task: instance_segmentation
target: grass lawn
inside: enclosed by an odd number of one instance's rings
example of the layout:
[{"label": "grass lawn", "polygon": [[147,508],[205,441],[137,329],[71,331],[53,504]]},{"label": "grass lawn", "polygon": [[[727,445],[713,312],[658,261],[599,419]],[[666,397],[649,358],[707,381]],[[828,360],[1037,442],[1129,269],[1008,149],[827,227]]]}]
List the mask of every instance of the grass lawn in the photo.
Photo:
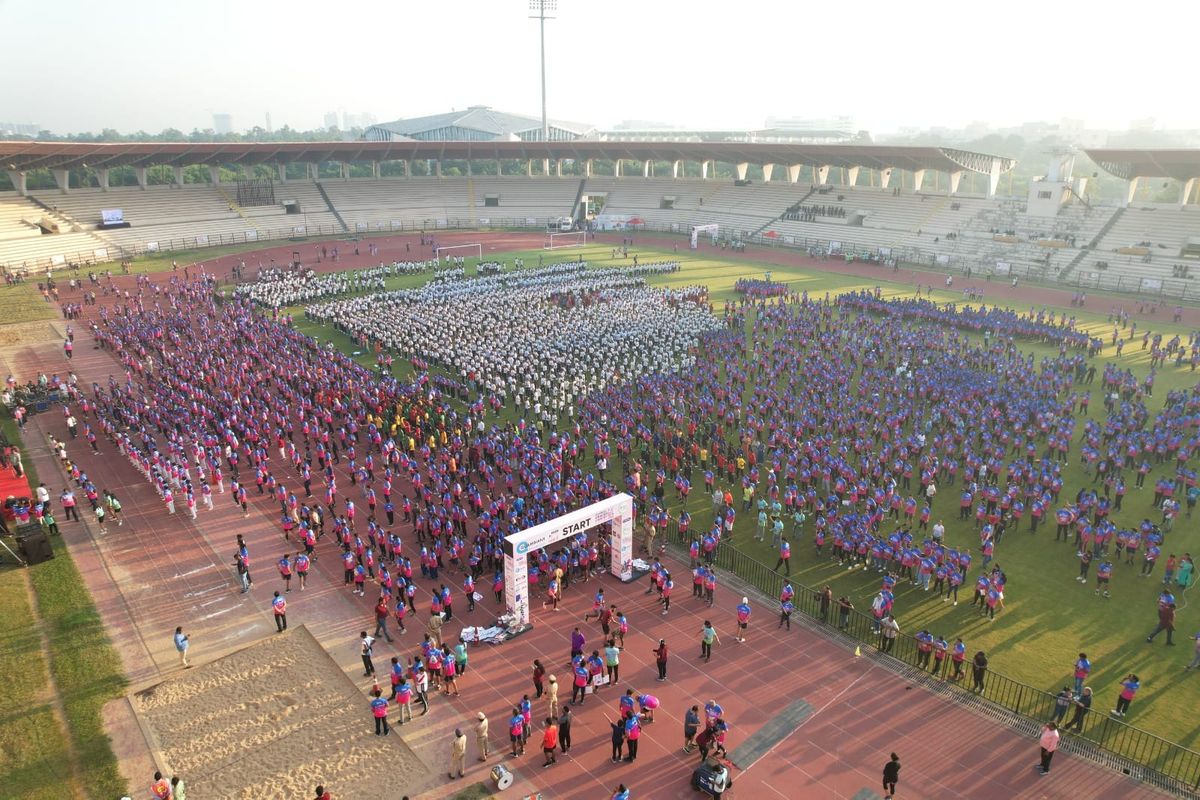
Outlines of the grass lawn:
[{"label": "grass lawn", "polygon": [[[1116,700],[1118,682],[1130,671],[1139,673],[1143,687],[1125,721],[1182,744],[1196,746],[1200,731],[1192,717],[1192,706],[1200,697],[1199,678],[1182,670],[1192,654],[1190,635],[1200,630],[1200,610],[1190,608],[1190,592],[1178,593],[1177,647],[1166,649],[1162,635],[1151,645],[1143,640],[1156,623],[1156,602],[1165,554],[1190,552],[1200,557],[1200,541],[1190,520],[1180,519],[1166,539],[1163,558],[1151,579],[1137,577],[1141,564],[1117,564],[1112,583],[1112,598],[1105,600],[1074,580],[1079,566],[1072,545],[1054,542],[1053,510],[1034,537],[1025,526],[1007,532],[995,555],[1010,579],[1005,608],[990,625],[970,606],[971,584],[980,562],[974,521],[958,522],[957,487],[941,487],[933,517],[945,520],[948,546],[970,547],[977,557],[956,607],[905,583],[897,591],[896,612],[903,631],[911,634],[924,627],[951,640],[963,636],[970,653],[980,648],[987,652],[994,670],[1053,693],[1067,683],[1076,654],[1086,650],[1093,664],[1094,710],[1104,715]],[[656,253],[638,247],[642,262],[675,257],[684,263],[682,271],[651,281],[666,286],[706,284],[715,303],[734,297],[733,284],[740,277],[760,277],[768,270],[774,279],[814,295],[880,286],[885,295],[907,295],[912,287],[889,283],[881,269],[879,281],[809,269],[795,269],[694,255],[689,251]],[[793,542],[793,581],[815,587],[829,583],[836,595],[846,594],[864,611],[880,585],[877,573],[839,569],[834,561],[814,557],[810,524],[799,542]],[[1151,506],[1153,480],[1174,464],[1152,471],[1144,491],[1129,490],[1122,511],[1111,515],[1119,527],[1132,527],[1146,515],[1158,522]],[[734,540],[738,549],[773,566],[777,555],[770,543],[753,542],[753,514],[739,514]],[[1169,366],[1160,370],[1149,410],[1155,414],[1170,389],[1192,387],[1198,374]],[[711,505],[697,472],[689,505],[694,529],[703,530],[711,520]],[[1148,354],[1140,350],[1140,338],[1127,345],[1120,363],[1141,377],[1148,371]],[[301,320],[299,328],[350,353],[354,348],[349,339],[328,328]],[[611,248],[590,246],[562,251],[564,260],[577,258],[581,252],[596,267],[611,265]],[[1104,314],[1070,309],[1084,326],[1107,338],[1112,328]],[[1075,459],[1065,471],[1064,502],[1089,481]],[[1097,380],[1092,389],[1091,416],[1102,422],[1104,412]],[[1020,341],[1018,347],[1039,357],[1056,355],[1057,350]],[[1166,337],[1186,329],[1156,320],[1150,327]],[[528,266],[536,265],[539,252],[499,255],[501,261],[523,256]],[[419,285],[425,276],[407,276],[392,281],[397,285]],[[666,495],[673,516],[682,509],[670,486]],[[934,293],[940,301],[962,301],[961,293]],[[1099,375],[1114,349],[1107,347],[1096,365]],[[373,355],[363,354],[361,362],[373,365]],[[1078,459],[1078,445],[1073,443],[1072,458]],[[762,609],[760,619],[775,610]]]},{"label": "grass lawn", "polygon": [[5,610],[0,616],[0,669],[5,677],[0,683],[0,767],[0,785],[3,789],[3,796],[28,800],[51,800],[65,796],[62,777],[70,772],[70,760],[66,735],[51,707],[48,666],[41,649],[38,621],[33,617],[25,569],[12,566],[12,559],[4,553],[4,567],[0,569],[0,607]]},{"label": "grass lawn", "polygon": [[[127,792],[102,721],[102,706],[123,693],[126,682],[118,655],[103,628],[102,621],[76,565],[60,539],[52,539],[56,557],[27,569],[37,607],[30,609],[21,571],[7,567],[0,572],[0,607],[7,611],[0,623],[0,666],[13,656],[21,667],[6,670],[0,698],[13,698],[2,706],[11,715],[0,717],[0,768],[9,771],[7,726],[36,722],[38,735],[19,737],[27,746],[37,746],[30,752],[15,754],[11,775],[15,781],[27,772],[44,780],[56,763],[59,774],[69,767],[64,731],[49,714],[49,705],[36,699],[45,697],[45,660],[30,658],[37,649],[36,626],[42,626],[48,639],[50,669],[62,704],[84,794],[94,800],[109,800]],[[15,423],[7,416],[0,424],[9,442],[21,442]],[[2,773],[3,797],[62,797],[60,784],[52,795],[11,793]],[[40,483],[36,469],[28,458],[24,463],[32,486]],[[9,605],[8,587],[11,583],[20,587],[20,596]],[[28,707],[28,714],[15,713],[22,703]],[[31,793],[37,784],[29,783]],[[27,644],[32,634],[32,647]]]},{"label": "grass lawn", "polygon": [[23,323],[61,318],[61,312],[57,304],[45,302],[37,288],[37,281],[32,279],[16,285],[0,285],[0,321],[4,324]]}]

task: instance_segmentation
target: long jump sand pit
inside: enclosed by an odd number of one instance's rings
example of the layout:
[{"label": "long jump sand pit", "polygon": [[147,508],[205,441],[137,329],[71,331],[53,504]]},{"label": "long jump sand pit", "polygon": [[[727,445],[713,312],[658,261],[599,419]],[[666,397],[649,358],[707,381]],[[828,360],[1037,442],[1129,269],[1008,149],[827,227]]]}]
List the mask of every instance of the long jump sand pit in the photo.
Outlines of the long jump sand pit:
[{"label": "long jump sand pit", "polygon": [[428,785],[431,773],[397,734],[375,737],[367,698],[302,625],[208,664],[198,666],[132,696],[133,707],[148,728],[171,771],[186,779],[189,798],[311,798],[314,785],[325,784],[336,796],[349,799],[370,787],[378,787],[381,775],[402,794],[416,794]]}]

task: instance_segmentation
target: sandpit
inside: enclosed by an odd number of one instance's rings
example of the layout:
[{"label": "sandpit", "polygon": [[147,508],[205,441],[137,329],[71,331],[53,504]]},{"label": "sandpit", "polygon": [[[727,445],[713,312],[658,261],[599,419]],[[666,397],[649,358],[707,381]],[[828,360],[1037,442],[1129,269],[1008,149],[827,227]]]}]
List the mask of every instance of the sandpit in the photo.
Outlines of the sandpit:
[{"label": "sandpit", "polygon": [[206,665],[195,667],[131,697],[133,706],[153,736],[170,770],[186,779],[189,798],[308,798],[316,785],[323,782],[338,798],[379,797],[385,785],[406,793],[416,793],[427,786],[431,773],[396,733],[386,737],[375,737],[366,697],[302,625]]}]

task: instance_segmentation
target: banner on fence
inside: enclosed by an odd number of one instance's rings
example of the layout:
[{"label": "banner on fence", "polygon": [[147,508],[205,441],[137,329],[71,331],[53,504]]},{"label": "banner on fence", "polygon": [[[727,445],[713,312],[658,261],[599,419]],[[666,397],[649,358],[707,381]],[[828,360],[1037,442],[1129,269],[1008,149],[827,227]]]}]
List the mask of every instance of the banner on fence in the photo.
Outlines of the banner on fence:
[{"label": "banner on fence", "polygon": [[526,217],[525,220],[525,225],[529,227],[537,227],[537,219],[532,217]]},{"label": "banner on fence", "polygon": [[880,256],[887,257],[891,256],[893,250],[889,247],[880,247],[877,252]]},{"label": "banner on fence", "polygon": [[53,255],[50,257],[50,261],[53,266],[63,266],[66,262],[64,255]]},{"label": "banner on fence", "polygon": [[147,252],[158,252],[160,248],[159,247],[159,242],[155,241],[150,242],[145,242],[145,248]]},{"label": "banner on fence", "polygon": [[795,237],[791,235],[784,235],[783,239],[784,239],[785,244],[791,245],[795,245]]},{"label": "banner on fence", "polygon": [[244,232],[244,236],[246,241],[256,241],[258,238],[258,234],[257,230],[249,230]]},{"label": "banner on fence", "polygon": [[305,226],[295,226],[293,229],[293,233],[298,236],[304,236],[306,232]]},{"label": "banner on fence", "polygon": [[390,225],[393,230],[403,229],[404,225],[403,221],[397,220],[391,220]]},{"label": "banner on fence", "polygon": [[994,271],[998,275],[1007,275],[1011,273],[1011,264],[1008,262],[1000,261],[996,261]]},{"label": "banner on fence", "polygon": [[490,226],[490,218],[479,218],[478,221],[479,225],[484,226]]},{"label": "banner on fence", "polygon": [[1144,277],[1141,281],[1140,287],[1141,291],[1161,291],[1163,287],[1163,282],[1161,279]]},{"label": "banner on fence", "polygon": [[446,218],[441,218],[436,220],[436,228],[445,228],[448,226],[448,222]]},{"label": "banner on fence", "polygon": [[101,212],[102,225],[107,226],[116,226],[120,225],[124,222],[122,209],[117,208],[115,209],[102,209]]},{"label": "banner on fence", "polygon": [[368,224],[364,222],[357,222],[355,226],[357,232],[364,232],[368,231]]},{"label": "banner on fence", "polygon": [[206,234],[199,234],[196,238],[196,244],[200,246],[204,246],[209,244],[209,236]]},{"label": "banner on fence", "polygon": [[93,257],[98,261],[104,261],[108,260],[108,252],[107,248],[98,248],[93,251]]},{"label": "banner on fence", "polygon": [[937,263],[944,265],[950,263],[950,256],[946,254],[938,254],[936,258]]}]

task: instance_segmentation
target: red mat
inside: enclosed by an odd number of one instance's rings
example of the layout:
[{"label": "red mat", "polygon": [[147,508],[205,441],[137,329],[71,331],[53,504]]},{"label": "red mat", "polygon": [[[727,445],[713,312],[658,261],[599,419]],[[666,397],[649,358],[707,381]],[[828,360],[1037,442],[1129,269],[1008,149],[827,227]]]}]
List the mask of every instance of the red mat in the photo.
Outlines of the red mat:
[{"label": "red mat", "polygon": [[0,467],[0,504],[10,496],[21,497],[32,497],[32,491],[28,480],[27,473],[21,477],[16,477],[14,469],[10,466]]}]

